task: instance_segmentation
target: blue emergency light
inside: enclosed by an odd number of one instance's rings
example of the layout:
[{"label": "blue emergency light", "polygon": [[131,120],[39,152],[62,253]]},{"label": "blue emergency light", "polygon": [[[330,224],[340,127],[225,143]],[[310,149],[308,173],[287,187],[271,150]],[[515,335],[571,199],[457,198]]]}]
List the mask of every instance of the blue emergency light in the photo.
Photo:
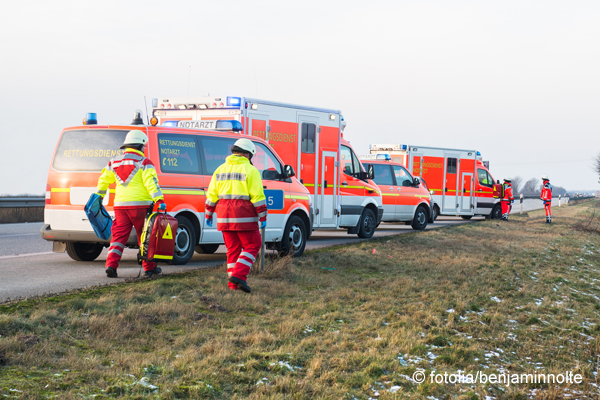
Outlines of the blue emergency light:
[{"label": "blue emergency light", "polygon": [[402,150],[407,150],[407,145],[403,144],[405,145],[402,145]]},{"label": "blue emergency light", "polygon": [[216,130],[233,131],[240,132],[244,129],[240,121],[234,120],[218,120],[216,123]]},{"label": "blue emergency light", "polygon": [[88,113],[86,114],[85,125],[96,125],[97,123],[97,113]]},{"label": "blue emergency light", "polygon": [[481,156],[481,154],[478,150],[476,153],[477,156]]},{"label": "blue emergency light", "polygon": [[381,159],[387,161],[391,161],[392,158],[391,157],[389,154],[378,154],[376,157],[376,159]]},{"label": "blue emergency light", "polygon": [[164,121],[162,124],[162,126],[164,126],[177,127],[178,121]]},{"label": "blue emergency light", "polygon": [[241,98],[239,97],[227,97],[226,103],[228,107],[240,107],[241,105]]}]

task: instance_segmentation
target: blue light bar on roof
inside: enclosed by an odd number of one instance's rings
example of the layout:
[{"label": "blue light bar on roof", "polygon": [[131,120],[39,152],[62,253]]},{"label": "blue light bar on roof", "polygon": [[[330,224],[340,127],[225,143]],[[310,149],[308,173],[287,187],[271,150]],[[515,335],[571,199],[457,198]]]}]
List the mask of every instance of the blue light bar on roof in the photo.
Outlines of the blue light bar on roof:
[{"label": "blue light bar on roof", "polygon": [[216,130],[231,131],[240,132],[244,129],[240,121],[234,120],[218,120],[216,123]]},{"label": "blue light bar on roof", "polygon": [[240,107],[241,105],[241,98],[239,97],[227,97],[227,99],[226,103],[228,107]]},{"label": "blue light bar on roof", "polygon": [[392,158],[391,157],[389,154],[378,154],[376,157],[376,159],[382,159],[386,161],[391,161]]},{"label": "blue light bar on roof", "polygon": [[157,98],[153,98],[152,101],[152,107],[155,108],[158,106],[158,100]]},{"label": "blue light bar on roof", "polygon": [[481,156],[481,154],[478,150],[476,154],[477,156]]},{"label": "blue light bar on roof", "polygon": [[162,126],[164,126],[177,127],[178,121],[164,121],[162,124]]}]

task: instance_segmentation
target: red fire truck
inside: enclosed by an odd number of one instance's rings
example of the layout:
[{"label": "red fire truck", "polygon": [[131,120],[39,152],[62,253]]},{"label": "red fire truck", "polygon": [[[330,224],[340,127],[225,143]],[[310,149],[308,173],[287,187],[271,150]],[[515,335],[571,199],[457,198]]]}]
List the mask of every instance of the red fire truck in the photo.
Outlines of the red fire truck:
[{"label": "red fire truck", "polygon": [[158,120],[158,125],[194,129],[210,128],[217,120],[231,119],[241,122],[243,129],[241,133],[259,137],[267,141],[285,163],[293,166],[300,181],[308,190],[314,205],[311,217],[315,229],[343,228],[360,237],[368,238],[372,236],[383,215],[383,204],[380,189],[372,180],[372,173],[366,172],[349,142],[343,138],[344,120],[339,110],[296,105],[250,98],[226,96],[222,97],[157,98],[152,100],[152,116]]},{"label": "red fire truck", "polygon": [[371,144],[370,153],[378,157],[400,163],[408,168],[414,176],[421,177],[427,184],[435,204],[435,213],[439,215],[457,215],[469,220],[473,215],[482,215],[498,220],[501,216],[501,209],[499,197],[500,186],[498,182],[494,180],[486,164],[478,151],[394,144]]}]

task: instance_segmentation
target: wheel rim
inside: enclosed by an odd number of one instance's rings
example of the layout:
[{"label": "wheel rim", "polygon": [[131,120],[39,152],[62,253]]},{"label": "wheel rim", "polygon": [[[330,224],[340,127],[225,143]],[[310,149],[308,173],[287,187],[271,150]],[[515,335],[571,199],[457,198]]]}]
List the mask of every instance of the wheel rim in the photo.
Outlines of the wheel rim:
[{"label": "wheel rim", "polygon": [[190,234],[185,227],[178,227],[175,244],[174,252],[179,255],[185,255],[189,251],[190,247]]},{"label": "wheel rim", "polygon": [[364,220],[364,229],[366,233],[369,233],[373,231],[375,223],[374,219],[372,218],[370,214],[366,214]]},{"label": "wheel rim", "polygon": [[302,247],[303,243],[304,237],[302,230],[299,225],[294,224],[291,228],[289,234],[289,238],[290,250],[294,251]]},{"label": "wheel rim", "polygon": [[419,211],[417,214],[417,220],[419,224],[419,225],[423,225],[426,221],[426,217],[424,212],[423,211]]}]

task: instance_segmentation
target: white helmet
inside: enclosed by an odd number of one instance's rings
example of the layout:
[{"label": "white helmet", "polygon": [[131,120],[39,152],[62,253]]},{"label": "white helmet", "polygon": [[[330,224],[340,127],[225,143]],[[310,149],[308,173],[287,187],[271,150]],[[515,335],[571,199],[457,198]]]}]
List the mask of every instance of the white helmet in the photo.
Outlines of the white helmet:
[{"label": "white helmet", "polygon": [[544,175],[540,178],[544,181],[548,181],[550,179],[545,175]]},{"label": "white helmet", "polygon": [[235,142],[234,146],[251,154],[251,155],[255,155],[256,151],[255,145],[254,144],[251,140],[247,139],[243,138],[245,139],[240,139]]},{"label": "white helmet", "polygon": [[512,182],[512,179],[510,177],[506,177],[508,178],[504,178],[505,183],[506,182],[510,182],[508,183]]},{"label": "white helmet", "polygon": [[139,130],[132,130],[127,133],[127,134],[123,144],[120,148],[122,149],[130,145],[134,146],[135,145],[145,145],[147,142],[147,137],[145,133]]}]

